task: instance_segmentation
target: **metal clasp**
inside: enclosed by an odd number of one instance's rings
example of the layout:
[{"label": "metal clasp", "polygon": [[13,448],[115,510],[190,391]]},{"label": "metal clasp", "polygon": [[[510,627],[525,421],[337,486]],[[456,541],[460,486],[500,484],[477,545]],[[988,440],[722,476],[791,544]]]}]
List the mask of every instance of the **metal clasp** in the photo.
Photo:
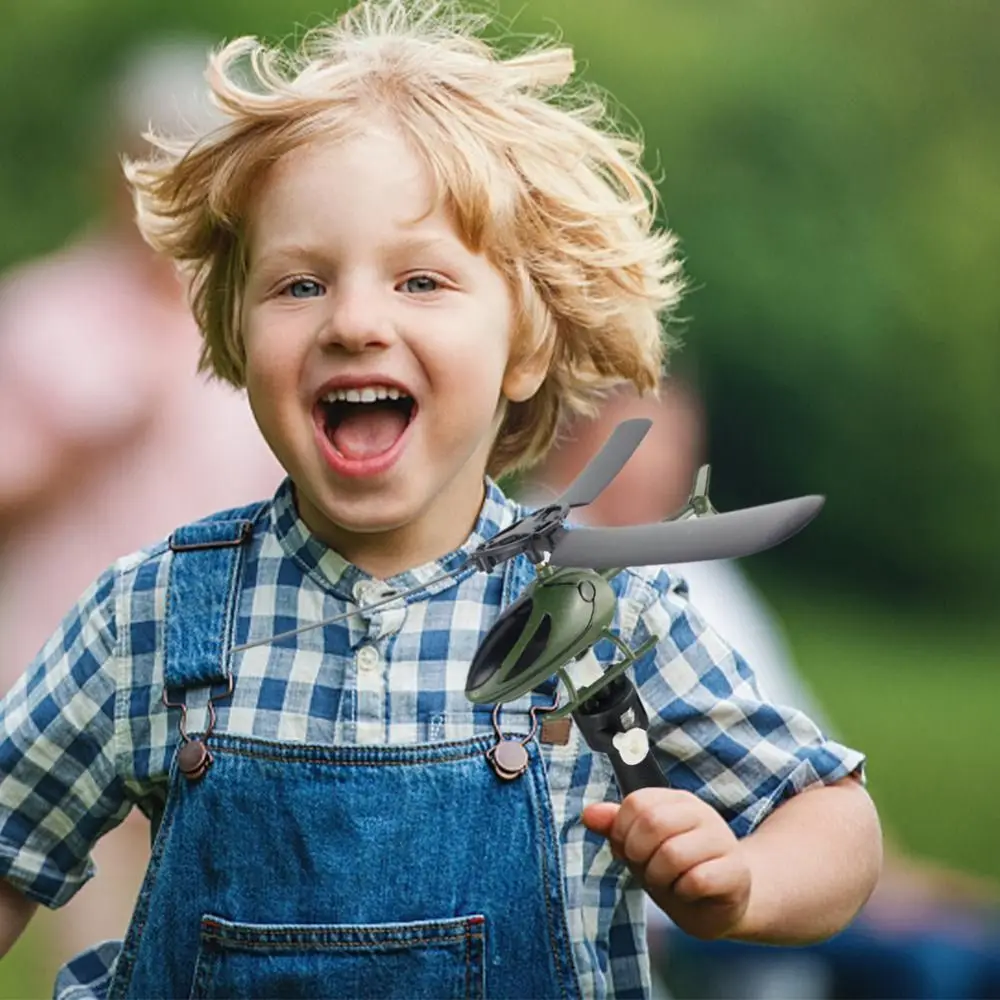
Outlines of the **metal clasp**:
[{"label": "metal clasp", "polygon": [[557,691],[551,706],[531,706],[529,713],[531,728],[527,736],[522,739],[504,735],[499,726],[500,703],[495,704],[492,715],[492,722],[497,738],[497,743],[486,751],[486,757],[498,777],[505,781],[513,781],[526,772],[529,764],[529,756],[525,746],[534,737],[539,725],[537,714],[554,711],[558,707],[559,696]]},{"label": "metal clasp", "polygon": [[178,768],[187,780],[192,783],[201,779],[211,765],[214,758],[207,745],[207,741],[214,730],[217,718],[214,703],[232,695],[234,683],[233,676],[229,673],[225,690],[218,694],[211,694],[207,703],[208,723],[202,738],[191,738],[187,732],[187,707],[184,701],[173,702],[168,699],[168,689],[164,688],[162,699],[164,707],[180,709],[180,717],[178,728],[183,743],[177,754]]}]

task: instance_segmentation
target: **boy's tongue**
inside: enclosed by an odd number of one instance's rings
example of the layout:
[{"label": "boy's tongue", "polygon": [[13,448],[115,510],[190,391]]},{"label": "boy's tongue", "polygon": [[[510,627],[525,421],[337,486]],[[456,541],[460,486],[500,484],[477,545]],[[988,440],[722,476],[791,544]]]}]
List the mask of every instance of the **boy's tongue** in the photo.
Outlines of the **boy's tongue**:
[{"label": "boy's tongue", "polygon": [[343,455],[352,459],[363,459],[381,454],[389,450],[397,441],[407,426],[407,416],[399,410],[376,404],[359,404],[345,408],[347,412],[330,432],[331,441]]}]

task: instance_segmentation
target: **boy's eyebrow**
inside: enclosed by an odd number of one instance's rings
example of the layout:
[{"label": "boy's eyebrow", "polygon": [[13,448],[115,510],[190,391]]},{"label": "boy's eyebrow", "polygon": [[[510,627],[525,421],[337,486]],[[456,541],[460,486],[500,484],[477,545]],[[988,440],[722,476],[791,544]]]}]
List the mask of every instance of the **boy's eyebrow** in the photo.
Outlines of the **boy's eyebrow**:
[{"label": "boy's eyebrow", "polygon": [[394,250],[417,251],[447,248],[456,242],[453,238],[445,235],[423,236],[414,235],[400,238],[392,241],[388,248]]},{"label": "boy's eyebrow", "polygon": [[[439,235],[407,235],[385,242],[383,252],[387,254],[409,253],[439,250],[452,250],[461,245],[457,239],[445,234]],[[327,260],[328,254],[322,248],[305,244],[289,243],[264,248],[255,257],[251,263],[272,265],[286,261],[312,260]]]},{"label": "boy's eyebrow", "polygon": [[266,248],[256,256],[253,262],[259,264],[263,262],[269,263],[280,262],[286,260],[300,260],[304,258],[310,260],[317,259],[323,256],[322,252],[317,248],[313,248],[300,244],[280,244],[274,247]]},{"label": "boy's eyebrow", "polygon": [[429,235],[409,235],[392,241],[386,248],[386,255],[442,252],[445,256],[443,263],[451,267],[461,269],[468,264],[468,257],[483,257],[482,251],[476,251],[467,246],[457,234],[452,232],[444,232],[439,234]]}]

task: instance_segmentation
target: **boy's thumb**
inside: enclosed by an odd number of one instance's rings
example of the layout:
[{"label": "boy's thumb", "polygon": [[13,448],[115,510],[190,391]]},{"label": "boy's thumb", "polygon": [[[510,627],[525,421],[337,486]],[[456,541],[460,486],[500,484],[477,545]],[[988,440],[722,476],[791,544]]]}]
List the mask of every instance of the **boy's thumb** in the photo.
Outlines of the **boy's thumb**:
[{"label": "boy's thumb", "polygon": [[601,802],[587,805],[582,812],[581,818],[585,826],[592,831],[606,837],[620,808],[620,803],[610,802]]}]

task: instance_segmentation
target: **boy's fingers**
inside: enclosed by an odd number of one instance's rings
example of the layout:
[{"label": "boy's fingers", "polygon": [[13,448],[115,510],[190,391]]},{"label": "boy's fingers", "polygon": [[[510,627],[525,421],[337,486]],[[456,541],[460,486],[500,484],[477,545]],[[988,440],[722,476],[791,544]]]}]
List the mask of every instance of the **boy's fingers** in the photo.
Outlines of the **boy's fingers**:
[{"label": "boy's fingers", "polygon": [[723,900],[733,895],[749,883],[749,874],[735,862],[733,858],[728,856],[713,858],[697,865],[685,872],[673,885],[672,891],[677,898],[686,902],[694,902],[711,899]]},{"label": "boy's fingers", "polygon": [[663,835],[675,835],[693,828],[698,822],[699,802],[689,793],[674,789],[654,788],[643,788],[632,793],[623,800],[621,813],[617,816],[611,838],[625,842],[637,819],[645,825],[648,818],[655,814],[657,825],[661,827]]},{"label": "boy's fingers", "polygon": [[664,840],[657,847],[649,860],[644,873],[651,883],[666,886],[673,884],[690,870],[715,858],[725,856],[724,844],[715,843],[711,837],[706,837],[701,830],[693,830]]},{"label": "boy's fingers", "polygon": [[[622,844],[628,857],[635,861],[645,862],[663,841],[695,829],[699,824],[698,810],[691,808],[691,803],[686,798],[677,798],[668,794],[639,798],[639,793],[634,793],[636,797],[628,797],[616,818],[608,839]],[[647,791],[666,792],[671,790],[656,789]]]},{"label": "boy's fingers", "polygon": [[609,802],[588,804],[584,809],[581,818],[586,827],[599,835],[608,836],[620,808],[619,803]]},{"label": "boy's fingers", "polygon": [[634,810],[623,825],[621,816],[617,818],[611,836],[612,841],[620,841],[623,855],[631,864],[639,866],[644,871],[645,867],[666,839],[671,836],[673,819],[671,805],[648,800],[640,810]]}]

